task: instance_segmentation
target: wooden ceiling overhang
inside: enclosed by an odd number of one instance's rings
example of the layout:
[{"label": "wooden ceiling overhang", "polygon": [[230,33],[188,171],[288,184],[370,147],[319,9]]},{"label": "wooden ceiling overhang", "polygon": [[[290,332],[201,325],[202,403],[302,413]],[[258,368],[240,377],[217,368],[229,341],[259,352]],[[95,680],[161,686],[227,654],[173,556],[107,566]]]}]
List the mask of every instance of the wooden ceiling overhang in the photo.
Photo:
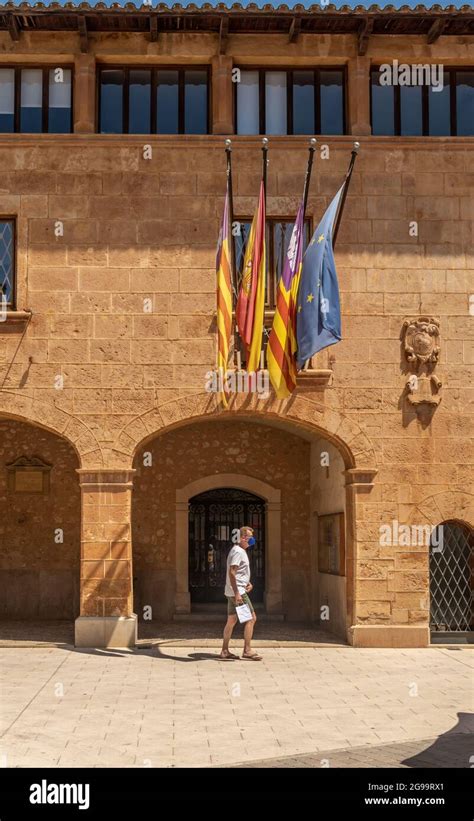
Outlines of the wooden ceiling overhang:
[{"label": "wooden ceiling overhang", "polygon": [[434,5],[429,8],[419,4],[415,8],[371,5],[357,8],[314,5],[308,8],[298,4],[291,9],[284,4],[279,6],[250,4],[245,9],[238,3],[231,5],[206,3],[201,8],[192,3],[185,6],[175,4],[171,6],[161,3],[153,7],[143,4],[139,6],[132,3],[106,5],[102,2],[92,5],[86,2],[60,4],[54,2],[48,5],[39,2],[34,4],[8,2],[0,6],[0,30],[9,32],[12,40],[19,41],[23,32],[79,32],[82,49],[87,48],[87,34],[104,32],[125,33],[143,33],[150,41],[156,41],[162,33],[185,32],[196,33],[201,32],[214,33],[219,36],[220,52],[224,52],[228,36],[239,34],[286,34],[288,42],[295,43],[302,34],[352,34],[357,36],[360,55],[365,53],[369,39],[381,35],[416,35],[425,37],[428,44],[435,42],[439,36],[474,35],[474,9],[470,4],[461,7]]}]

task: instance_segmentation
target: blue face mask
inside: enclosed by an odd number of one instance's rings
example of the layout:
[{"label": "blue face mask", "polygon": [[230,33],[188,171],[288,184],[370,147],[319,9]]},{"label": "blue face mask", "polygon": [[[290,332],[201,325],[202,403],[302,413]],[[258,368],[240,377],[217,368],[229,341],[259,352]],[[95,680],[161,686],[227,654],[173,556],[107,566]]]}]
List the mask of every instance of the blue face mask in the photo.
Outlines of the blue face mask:
[{"label": "blue face mask", "polygon": [[254,546],[256,542],[254,537],[252,536],[251,536],[248,541],[248,547],[252,547]]}]

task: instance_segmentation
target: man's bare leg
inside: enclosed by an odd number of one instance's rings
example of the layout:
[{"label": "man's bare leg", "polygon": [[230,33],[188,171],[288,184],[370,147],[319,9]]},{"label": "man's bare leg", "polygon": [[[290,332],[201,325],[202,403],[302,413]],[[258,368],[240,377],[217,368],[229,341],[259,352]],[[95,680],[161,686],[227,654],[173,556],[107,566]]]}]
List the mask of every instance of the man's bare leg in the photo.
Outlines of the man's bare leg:
[{"label": "man's bare leg", "polygon": [[246,622],[244,628],[244,655],[252,655],[251,641],[253,636],[254,627],[256,622],[256,617],[254,613],[252,620]]},{"label": "man's bare leg", "polygon": [[238,620],[236,615],[229,615],[226,624],[224,628],[223,637],[223,643],[221,653],[221,657],[229,656],[229,644],[232,634],[234,627]]}]

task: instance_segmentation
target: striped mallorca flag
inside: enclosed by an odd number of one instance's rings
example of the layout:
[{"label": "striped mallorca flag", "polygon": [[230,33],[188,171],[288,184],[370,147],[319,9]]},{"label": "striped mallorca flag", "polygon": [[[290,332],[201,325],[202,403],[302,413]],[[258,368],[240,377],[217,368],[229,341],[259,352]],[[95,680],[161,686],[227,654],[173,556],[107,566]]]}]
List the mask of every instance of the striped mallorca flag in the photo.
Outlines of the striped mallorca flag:
[{"label": "striped mallorca flag", "polygon": [[278,284],[276,308],[267,348],[267,360],[270,379],[278,398],[286,398],[293,392],[296,386],[296,352],[297,348],[296,333],[296,314],[297,296],[302,265],[304,233],[304,204],[302,200],[299,208],[293,229],[282,274]]},{"label": "striped mallorca flag", "polygon": [[[218,335],[217,362],[218,374],[223,376],[225,386],[225,375],[227,370],[232,324],[232,294],[229,219],[230,205],[229,178],[228,180],[222,223],[218,242],[216,262],[217,284],[217,323]],[[220,396],[227,407],[227,397],[225,391]]]},{"label": "striped mallorca flag", "polygon": [[265,193],[264,180],[262,179],[257,207],[253,219],[244,257],[242,280],[236,308],[236,321],[239,332],[247,351],[247,372],[255,372],[259,365],[261,351],[264,316],[266,265],[265,230]]}]

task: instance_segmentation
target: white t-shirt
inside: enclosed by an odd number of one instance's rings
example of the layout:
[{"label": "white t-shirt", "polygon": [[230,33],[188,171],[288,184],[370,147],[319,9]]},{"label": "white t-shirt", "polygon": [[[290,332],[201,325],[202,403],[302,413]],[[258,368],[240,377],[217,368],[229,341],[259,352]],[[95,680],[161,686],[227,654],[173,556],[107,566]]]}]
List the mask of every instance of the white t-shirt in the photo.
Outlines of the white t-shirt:
[{"label": "white t-shirt", "polygon": [[234,596],[235,594],[230,582],[229,571],[229,567],[237,565],[236,577],[237,587],[240,594],[245,593],[245,587],[250,581],[250,567],[247,552],[239,545],[234,545],[230,550],[227,559],[227,567],[225,591],[225,596]]}]

